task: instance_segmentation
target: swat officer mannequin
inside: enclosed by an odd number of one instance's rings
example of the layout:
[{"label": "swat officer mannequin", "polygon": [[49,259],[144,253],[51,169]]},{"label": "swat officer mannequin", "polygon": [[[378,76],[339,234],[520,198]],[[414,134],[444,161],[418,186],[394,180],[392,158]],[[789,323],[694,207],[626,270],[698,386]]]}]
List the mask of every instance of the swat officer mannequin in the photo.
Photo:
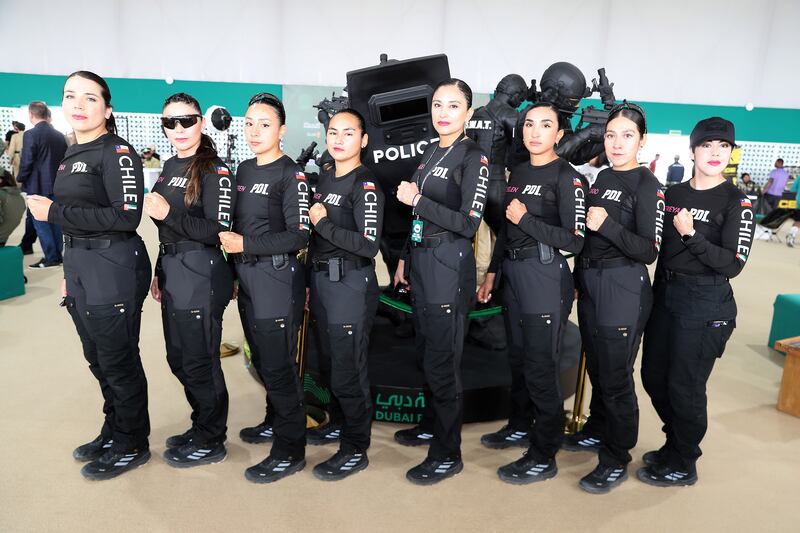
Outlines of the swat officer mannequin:
[{"label": "swat officer mannequin", "polygon": [[467,135],[475,141],[489,160],[490,178],[484,219],[497,236],[504,221],[504,215],[502,205],[506,181],[506,168],[511,168],[515,162],[510,160],[512,155],[511,148],[515,130],[519,116],[517,109],[524,99],[527,89],[526,81],[518,74],[510,74],[501,79],[495,90],[494,97],[489,103],[476,109],[466,126]]}]

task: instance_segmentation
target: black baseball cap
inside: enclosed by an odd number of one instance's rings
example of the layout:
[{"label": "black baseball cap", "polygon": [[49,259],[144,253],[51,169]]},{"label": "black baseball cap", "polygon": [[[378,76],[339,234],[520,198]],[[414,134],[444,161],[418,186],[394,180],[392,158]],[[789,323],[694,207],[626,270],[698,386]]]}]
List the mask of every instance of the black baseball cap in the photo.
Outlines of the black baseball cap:
[{"label": "black baseball cap", "polygon": [[697,123],[690,135],[690,147],[693,149],[705,141],[714,140],[726,141],[735,147],[735,129],[733,123],[721,117],[711,117],[702,120]]}]

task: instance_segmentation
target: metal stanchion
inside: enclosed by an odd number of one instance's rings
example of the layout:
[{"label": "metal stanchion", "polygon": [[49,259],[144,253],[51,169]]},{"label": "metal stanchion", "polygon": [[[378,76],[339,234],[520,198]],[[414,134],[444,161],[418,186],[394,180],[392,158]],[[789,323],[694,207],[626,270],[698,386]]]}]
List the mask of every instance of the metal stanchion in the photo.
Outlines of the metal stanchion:
[{"label": "metal stanchion", "polygon": [[299,328],[297,344],[297,352],[296,361],[300,380],[303,381],[305,373],[306,359],[306,348],[307,334],[309,319],[309,309],[304,309],[302,322]]},{"label": "metal stanchion", "polygon": [[585,350],[581,350],[580,362],[579,361],[573,410],[566,413],[565,434],[573,434],[579,432],[582,428],[588,418],[583,415],[585,396],[587,371],[586,373],[586,354]]}]

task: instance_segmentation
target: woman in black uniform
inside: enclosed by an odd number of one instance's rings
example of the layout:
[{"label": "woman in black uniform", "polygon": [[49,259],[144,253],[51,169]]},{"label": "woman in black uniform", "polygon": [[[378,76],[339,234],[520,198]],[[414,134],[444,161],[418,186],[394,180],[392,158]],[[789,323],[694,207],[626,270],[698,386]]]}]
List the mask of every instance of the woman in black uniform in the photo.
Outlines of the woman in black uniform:
[{"label": "woman in black uniform", "polygon": [[72,317],[91,371],[99,382],[104,401],[105,420],[99,436],[74,450],[75,459],[88,462],[80,472],[89,479],[109,479],[147,462],[150,458],[147,386],[138,348],[142,305],[147,293],[151,267],[143,242],[136,232],[141,216],[141,202],[144,186],[142,165],[133,147],[117,135],[111,104],[111,93],[105,80],[92,72],[78,71],[68,76],[64,89],[63,108],[66,119],[75,132],[78,143],[69,147],[58,170],[54,188],[55,202],[40,196],[28,196],[28,208],[37,220],[61,225],[64,233],[64,304]]},{"label": "woman in black uniform", "polygon": [[246,470],[246,478],[258,484],[275,481],[304,469],[306,417],[303,402],[303,391],[296,364],[297,336],[305,299],[305,281],[303,271],[296,258],[297,251],[307,245],[309,230],[308,206],[309,185],[298,165],[281,151],[280,143],[286,129],[284,106],[278,98],[268,93],[259,93],[250,99],[245,118],[244,132],[248,144],[257,157],[241,163],[237,169],[237,195],[233,231],[219,233],[222,245],[235,265],[239,285],[238,305],[244,331],[250,347],[254,366],[267,390],[268,410],[264,422],[241,430],[240,435],[245,442],[264,442],[275,437],[270,454],[264,461]]},{"label": "woman in black uniform", "polygon": [[488,303],[498,268],[504,277],[504,297],[507,334],[510,344],[510,358],[514,379],[523,380],[534,409],[534,421],[528,441],[528,450],[522,458],[498,469],[499,477],[510,484],[524,484],[550,479],[558,473],[555,458],[563,437],[564,420],[559,378],[560,341],[572,307],[574,288],[572,274],[560,249],[577,255],[583,247],[585,228],[585,190],[579,173],[566,161],[556,155],[555,146],[564,134],[562,119],[557,107],[550,103],[537,103],[523,113],[522,140],[530,155],[530,162],[518,165],[511,172],[505,195],[506,221],[498,236],[488,274],[478,292],[479,301]]},{"label": "woman in black uniform", "polygon": [[605,133],[605,151],[613,167],[602,171],[588,192],[586,225],[588,229],[582,253],[576,260],[575,275],[579,293],[578,317],[593,393],[591,416],[586,426],[597,428],[600,443],[598,467],[580,480],[580,487],[591,493],[606,493],[627,479],[627,466],[631,459],[629,451],[635,446],[638,434],[638,406],[634,388],[633,367],[642,333],[652,306],[652,294],[647,265],[655,261],[661,244],[664,210],[664,197],[658,181],[649,169],[638,165],[637,154],[645,142],[646,128],[644,111],[638,106],[624,102],[610,111]]},{"label": "woman in black uniform", "polygon": [[659,450],[647,452],[642,458],[647,466],[637,471],[637,477],[643,482],[658,486],[692,485],[697,481],[696,462],[701,455],[700,444],[707,430],[707,407],[706,384],[715,362],[722,354],[735,326],[737,309],[729,279],[741,273],[749,256],[755,222],[752,204],[745,194],[725,179],[722,173],[728,164],[735,141],[734,124],[722,118],[712,117],[699,122],[689,136],[694,162],[694,174],[691,180],[669,188],[666,194],[666,216],[663,245],[655,276],[653,313],[645,330],[642,369],[643,384],[663,424],[666,442]]},{"label": "woman in black uniform", "polygon": [[203,133],[204,122],[198,101],[186,93],[176,93],[164,102],[162,121],[163,130],[177,152],[177,156],[167,160],[152,192],[145,197],[145,212],[154,219],[159,231],[160,251],[150,292],[161,305],[168,364],[182,385],[192,410],[190,428],[182,434],[168,438],[163,458],[173,467],[188,467],[223,461],[226,455],[225,445],[228,397],[219,357],[223,313],[233,293],[233,275],[219,248],[219,232],[230,229],[236,191],[233,175],[219,158],[212,139]]},{"label": "woman in black uniform", "polygon": [[309,249],[310,263],[310,308],[321,351],[320,357],[330,361],[330,386],[342,414],[339,449],[330,459],[314,467],[313,474],[320,479],[330,481],[340,480],[367,467],[372,415],[372,405],[367,366],[369,335],[377,308],[379,291],[375,272],[374,257],[378,253],[384,214],[384,197],[371,171],[361,164],[361,152],[368,141],[363,117],[356,110],[344,109],[334,114],[329,123],[326,134],[327,149],[336,162],[333,171],[321,173],[309,213],[314,228]]},{"label": "woman in black uniform", "polygon": [[[432,421],[427,459],[407,472],[407,479],[418,484],[432,484],[459,473],[463,467],[460,450],[463,403],[460,369],[466,316],[475,298],[476,268],[471,241],[480,223],[485,206],[489,177],[488,160],[474,141],[465,136],[464,127],[472,115],[472,91],[466,83],[455,78],[440,82],[432,96],[432,120],[440,141],[431,144],[424,153],[420,165],[411,180],[402,182],[397,191],[397,200],[412,207],[414,216],[409,241],[410,280],[414,321],[428,389],[426,400],[427,419]],[[405,439],[406,432],[419,439],[420,427],[400,431],[395,440],[415,445],[414,439]],[[405,261],[400,261],[395,276],[395,283],[407,283],[404,273]]]}]

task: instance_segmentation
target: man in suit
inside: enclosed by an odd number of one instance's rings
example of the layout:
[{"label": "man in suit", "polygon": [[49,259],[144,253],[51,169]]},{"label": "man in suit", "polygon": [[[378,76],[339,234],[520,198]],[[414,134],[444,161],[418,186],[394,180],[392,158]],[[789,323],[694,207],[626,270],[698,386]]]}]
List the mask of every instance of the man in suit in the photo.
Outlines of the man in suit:
[{"label": "man in suit", "polygon": [[[17,180],[21,183],[23,192],[30,195],[35,194],[53,199],[53,187],[58,167],[64,156],[67,146],[63,135],[52,127],[49,122],[49,110],[44,102],[34,100],[28,106],[30,122],[35,126],[24,133],[19,174]],[[57,266],[62,263],[62,235],[60,226],[35,220],[34,225],[44,253],[44,259],[31,265],[30,268],[43,268]]]}]

